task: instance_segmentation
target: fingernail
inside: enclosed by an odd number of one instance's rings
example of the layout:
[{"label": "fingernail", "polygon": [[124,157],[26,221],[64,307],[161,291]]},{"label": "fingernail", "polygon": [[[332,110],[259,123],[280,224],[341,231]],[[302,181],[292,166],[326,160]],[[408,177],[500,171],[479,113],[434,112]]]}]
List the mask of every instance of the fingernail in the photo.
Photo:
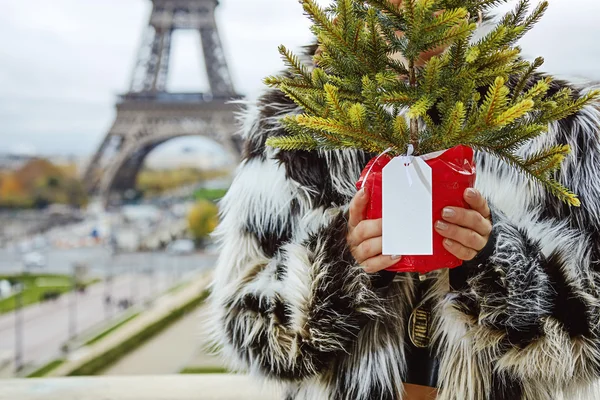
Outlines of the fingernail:
[{"label": "fingernail", "polygon": [[452,247],[454,243],[450,240],[448,239],[444,239],[444,244],[449,247]]},{"label": "fingernail", "polygon": [[442,216],[445,218],[450,218],[455,216],[455,211],[452,209],[448,208],[444,208],[443,211]]},{"label": "fingernail", "polygon": [[468,188],[466,191],[466,196],[470,198],[475,198],[477,196],[477,192],[476,190],[472,188]]},{"label": "fingernail", "polygon": [[440,230],[444,230],[448,229],[448,225],[445,223],[441,221],[437,221],[436,224],[436,228]]},{"label": "fingernail", "polygon": [[403,257],[400,255],[392,255],[391,258],[393,260],[399,260]]},{"label": "fingernail", "polygon": [[365,193],[365,189],[363,188],[361,188],[359,192],[359,196],[362,197],[364,197]]}]

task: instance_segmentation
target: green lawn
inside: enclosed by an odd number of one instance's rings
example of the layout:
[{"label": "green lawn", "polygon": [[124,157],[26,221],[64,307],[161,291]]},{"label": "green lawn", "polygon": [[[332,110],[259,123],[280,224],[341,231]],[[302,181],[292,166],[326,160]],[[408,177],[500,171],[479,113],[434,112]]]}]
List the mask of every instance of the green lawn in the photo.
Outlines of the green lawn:
[{"label": "green lawn", "polygon": [[194,192],[194,197],[196,200],[207,199],[205,200],[215,201],[221,199],[226,194],[227,190],[228,189],[208,189],[202,188],[204,189],[199,189]]},{"label": "green lawn", "polygon": [[124,320],[109,328],[103,332],[92,338],[85,343],[85,345],[91,345],[97,342],[101,339],[105,337],[118,329],[138,316],[139,316],[139,312],[130,316]]},{"label": "green lawn", "polygon": [[168,289],[167,292],[169,294],[173,294],[177,293],[182,290],[186,287],[192,282],[189,281],[185,281],[177,284]]},{"label": "green lawn", "polygon": [[38,378],[46,376],[49,373],[64,363],[64,360],[60,359],[57,359],[52,361],[33,372],[28,375],[27,374],[27,378]]},{"label": "green lawn", "polygon": [[228,371],[227,369],[220,367],[187,367],[178,372],[181,374],[208,374],[223,373],[227,373]]},{"label": "green lawn", "polygon": [[[72,287],[71,277],[67,275],[43,274],[24,274],[20,275],[0,275],[0,280],[6,279],[12,283],[21,282],[24,286],[24,290],[22,293],[22,306],[34,304],[40,301],[44,293],[49,292],[57,292],[62,294],[70,291]],[[0,314],[9,312],[14,310],[16,306],[16,297],[14,294],[10,297],[0,300]],[[86,283],[86,286],[99,281],[98,279]]]}]

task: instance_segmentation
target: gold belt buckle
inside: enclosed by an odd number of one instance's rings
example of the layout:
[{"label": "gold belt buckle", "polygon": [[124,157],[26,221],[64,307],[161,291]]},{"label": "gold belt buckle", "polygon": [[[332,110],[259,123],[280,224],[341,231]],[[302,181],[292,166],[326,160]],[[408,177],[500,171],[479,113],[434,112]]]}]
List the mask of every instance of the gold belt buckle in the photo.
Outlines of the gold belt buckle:
[{"label": "gold belt buckle", "polygon": [[429,347],[430,341],[431,315],[430,310],[422,306],[417,306],[412,312],[409,321],[408,331],[410,340],[415,347],[420,348],[425,348]]}]

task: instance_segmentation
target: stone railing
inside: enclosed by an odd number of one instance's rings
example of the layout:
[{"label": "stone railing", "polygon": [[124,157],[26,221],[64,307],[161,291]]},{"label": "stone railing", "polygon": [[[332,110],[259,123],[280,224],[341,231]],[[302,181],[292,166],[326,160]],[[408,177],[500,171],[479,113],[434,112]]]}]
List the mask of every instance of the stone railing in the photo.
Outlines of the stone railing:
[{"label": "stone railing", "polygon": [[197,375],[149,376],[121,377],[81,377],[3,380],[0,383],[0,400],[164,400],[278,400],[284,397],[273,387],[259,382],[249,376],[226,374],[203,374]]}]

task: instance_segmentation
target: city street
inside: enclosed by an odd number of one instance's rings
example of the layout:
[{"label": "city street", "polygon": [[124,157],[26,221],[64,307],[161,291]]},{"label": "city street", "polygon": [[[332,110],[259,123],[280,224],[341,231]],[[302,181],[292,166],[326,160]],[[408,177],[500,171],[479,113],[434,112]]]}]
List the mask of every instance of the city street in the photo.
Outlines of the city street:
[{"label": "city street", "polygon": [[[86,260],[95,276],[115,276],[110,284],[99,283],[88,288],[85,293],[76,294],[75,302],[71,294],[65,294],[56,301],[31,306],[22,310],[23,330],[23,362],[27,364],[32,362],[39,363],[59,354],[61,347],[70,336],[71,315],[76,315],[76,329],[78,333],[96,326],[119,311],[116,303],[120,300],[127,299],[136,303],[148,301],[184,279],[191,274],[214,266],[215,256],[200,254],[175,256],[162,253],[137,253],[118,255],[112,258],[99,252],[95,260],[92,256]],[[15,329],[15,313],[0,316],[0,354],[14,354],[16,334]],[[53,268],[51,272],[69,273],[69,266],[66,262],[63,267]],[[110,294],[112,305],[106,306],[105,301],[106,294]]]}]

